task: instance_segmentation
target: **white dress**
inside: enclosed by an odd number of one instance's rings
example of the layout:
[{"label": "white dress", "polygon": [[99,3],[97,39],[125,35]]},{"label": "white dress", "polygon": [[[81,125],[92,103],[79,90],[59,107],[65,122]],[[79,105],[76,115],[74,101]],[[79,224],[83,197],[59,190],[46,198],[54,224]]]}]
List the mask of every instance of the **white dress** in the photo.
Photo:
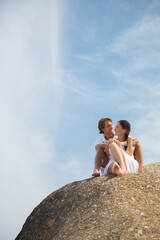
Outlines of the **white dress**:
[{"label": "white dress", "polygon": [[[131,156],[126,153],[124,149],[124,147],[121,147],[124,153],[126,163],[127,167],[127,173],[134,173],[138,172],[139,166],[138,162],[139,161],[135,160],[133,155]],[[114,162],[115,162],[114,157],[113,159],[113,155],[110,155],[110,159],[104,170],[103,175],[104,177],[104,175],[108,175],[108,169],[110,165]]]}]

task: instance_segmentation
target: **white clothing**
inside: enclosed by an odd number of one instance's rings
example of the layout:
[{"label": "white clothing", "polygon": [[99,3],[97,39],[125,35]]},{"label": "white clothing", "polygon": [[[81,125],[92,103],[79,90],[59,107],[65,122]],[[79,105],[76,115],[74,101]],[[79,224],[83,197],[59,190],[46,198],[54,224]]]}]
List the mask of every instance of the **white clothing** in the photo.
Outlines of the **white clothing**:
[{"label": "white clothing", "polygon": [[[138,172],[139,166],[138,162],[139,161],[135,160],[133,155],[131,156],[126,153],[124,146],[121,146],[122,151],[123,149],[124,154],[127,167],[127,172],[130,173],[134,173]],[[109,161],[105,168],[104,167],[104,172],[102,168],[102,170],[100,175],[108,175],[108,169],[110,165],[114,162],[115,162],[115,161],[112,155],[109,156]],[[100,143],[103,143],[107,141],[104,137],[104,136],[101,138],[96,140],[95,142],[95,146]]]},{"label": "white clothing", "polygon": [[102,176],[106,176],[109,175],[108,172],[108,170],[111,164],[115,162],[112,155],[111,155],[110,159],[107,165],[106,165],[102,174]]},{"label": "white clothing", "polygon": [[100,143],[102,143],[106,142],[106,138],[105,140],[104,136],[101,138],[96,140],[95,142],[95,146]]},{"label": "white clothing", "polygon": [[138,172],[139,166],[139,164],[137,160],[135,160],[133,155],[131,156],[129,155],[125,152],[124,152],[126,164],[127,166],[127,172],[130,173],[134,173]]},{"label": "white clothing", "polygon": [[[96,140],[95,142],[95,146],[100,143],[104,143],[108,141],[104,138],[104,136],[101,138]],[[117,136],[112,137],[115,139],[117,139]]]},{"label": "white clothing", "polygon": [[[134,173],[138,172],[139,166],[138,162],[139,161],[135,160],[133,155],[131,156],[126,153],[123,147],[122,146],[122,150],[123,150],[126,163],[127,167],[127,173]],[[104,170],[103,175],[103,176],[108,175],[108,169],[113,162],[115,162],[114,157],[113,159],[113,154],[112,156],[111,154],[110,159]]]}]

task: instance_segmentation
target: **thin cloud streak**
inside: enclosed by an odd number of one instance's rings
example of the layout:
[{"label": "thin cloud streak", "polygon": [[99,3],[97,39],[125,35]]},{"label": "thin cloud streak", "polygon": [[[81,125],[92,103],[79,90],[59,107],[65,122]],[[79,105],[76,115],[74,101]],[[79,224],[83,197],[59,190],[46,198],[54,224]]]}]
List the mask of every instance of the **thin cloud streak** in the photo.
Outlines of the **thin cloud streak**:
[{"label": "thin cloud streak", "polygon": [[[146,164],[152,161],[153,162],[158,161],[159,154],[158,149],[159,142],[158,138],[160,131],[157,127],[155,131],[149,130],[151,124],[157,126],[157,116],[159,115],[156,108],[160,105],[159,94],[159,83],[157,83],[159,78],[159,72],[154,74],[154,70],[159,69],[160,54],[157,50],[160,45],[159,40],[160,17],[154,16],[146,16],[124,32],[120,36],[116,38],[112,45],[108,46],[106,49],[106,54],[116,54],[120,59],[122,58],[128,60],[118,64],[120,66],[115,68],[112,64],[108,64],[107,69],[113,76],[117,83],[114,87],[114,90],[101,88],[98,84],[90,86],[90,94],[88,97],[87,104],[91,104],[100,109],[102,105],[101,100],[106,101],[106,109],[115,112],[131,113],[132,112],[139,116],[136,123],[137,129],[135,132],[136,136],[140,139],[144,153],[144,163]],[[87,63],[89,62],[98,63],[97,59],[95,58],[94,49],[92,53],[87,55],[77,55],[78,58],[81,59]],[[149,138],[153,143],[156,136],[156,142],[153,146],[149,144]],[[144,123],[145,129],[139,127],[140,122]],[[152,73],[147,76],[146,72],[152,71]],[[152,151],[155,158],[151,159]],[[101,48],[98,54],[99,56],[102,51]],[[148,113],[152,113],[148,119]],[[104,52],[102,56],[104,60]],[[103,65],[103,69],[107,66]],[[99,96],[98,92],[102,93]],[[99,91],[96,90],[98,86]],[[127,104],[125,103],[127,98]],[[112,108],[109,105],[111,104]],[[88,35],[88,39],[90,39]]]},{"label": "thin cloud streak", "polygon": [[[0,58],[0,63],[2,67],[1,76],[0,100],[1,114],[0,124],[1,128],[1,174],[3,181],[1,181],[2,194],[6,195],[7,201],[1,199],[1,206],[8,206],[9,211],[1,210],[2,239],[7,240],[18,233],[26,218],[37,204],[49,193],[67,183],[85,178],[90,177],[94,159],[94,140],[98,136],[97,123],[98,119],[104,116],[113,117],[114,122],[119,118],[124,117],[131,122],[133,130],[132,134],[138,138],[142,144],[144,155],[144,164],[160,160],[158,151],[160,130],[158,120],[160,116],[158,110],[160,105],[159,92],[159,45],[159,28],[160,18],[154,15],[149,15],[137,21],[133,20],[133,24],[125,30],[116,32],[116,37],[109,39],[108,33],[97,39],[97,27],[101,29],[101,25],[94,26],[94,22],[89,20],[84,32],[75,23],[74,19],[70,22],[65,21],[71,12],[65,9],[64,2],[54,0],[47,4],[42,1],[29,2],[14,6],[8,6],[3,9],[3,25],[1,29],[0,47],[2,54]],[[80,31],[81,35],[70,33],[70,41],[66,42],[68,25],[73,25],[74,30]],[[12,229],[12,233],[7,230],[8,223]],[[77,5],[71,1],[74,10]],[[17,222],[12,219],[16,214]],[[103,38],[107,41],[97,41]],[[89,0],[84,3],[90,5]],[[76,151],[71,143],[75,144]],[[128,1],[127,8],[131,6]],[[66,35],[64,39],[64,26]]]},{"label": "thin cloud streak", "polygon": [[[1,117],[0,121],[1,131],[1,135],[0,139],[1,145],[1,175],[2,179],[1,184],[2,194],[6,198],[1,200],[1,237],[5,240],[16,237],[22,226],[26,218],[37,204],[49,193],[50,188],[45,170],[45,165],[55,158],[54,139],[51,139],[50,134],[39,117],[44,110],[44,106],[48,104],[48,100],[45,94],[50,86],[50,79],[43,80],[48,67],[42,66],[43,70],[39,68],[40,63],[39,59],[45,57],[42,51],[36,51],[35,42],[37,42],[37,49],[41,49],[40,48],[45,36],[45,42],[47,39],[46,32],[47,18],[43,11],[43,5],[39,5],[38,2],[29,2],[16,6],[6,4],[3,10],[2,19],[3,24],[1,28],[1,36],[0,40],[1,56],[0,61],[2,69],[1,74],[1,95],[0,99],[1,111]],[[55,46],[52,50],[52,74],[57,78],[57,73],[59,66],[59,48],[58,40],[59,16],[55,14],[58,9],[55,5],[58,1],[54,1],[52,7],[55,15],[50,21],[51,26],[54,21],[53,29],[55,26],[57,31],[52,30],[51,45],[54,44]],[[54,116],[52,124],[57,126],[58,118],[58,114],[57,117]],[[61,103],[59,93],[55,98],[58,104]],[[12,230],[12,233],[5,228],[9,225]],[[35,31],[35,28],[41,28],[41,31]],[[57,88],[53,93],[57,95]],[[56,47],[57,50],[53,55]],[[45,120],[47,124],[47,119],[43,119]]]},{"label": "thin cloud streak", "polygon": [[60,50],[62,45],[61,38],[62,40],[62,35],[61,37],[62,32],[60,31],[61,27],[62,9],[60,2],[56,1],[57,0],[53,0],[51,1],[50,10],[50,20],[49,18],[50,24],[50,40],[51,60],[52,69],[51,73],[50,80],[53,84],[54,94],[54,102],[56,103],[54,106],[54,127],[55,131],[58,127],[58,124],[61,111],[61,108],[63,104],[63,94],[64,92],[60,86],[62,85],[61,74],[61,59],[62,55]]},{"label": "thin cloud streak", "polygon": [[140,54],[141,52],[146,53],[151,50],[155,48],[155,46],[160,45],[158,38],[160,34],[160,17],[156,16],[154,17],[149,16],[145,16],[142,20],[133,25],[130,29],[126,31],[116,38],[115,42],[108,48],[108,50],[117,53],[122,54],[122,56],[128,55],[128,53],[135,54],[135,51]]}]

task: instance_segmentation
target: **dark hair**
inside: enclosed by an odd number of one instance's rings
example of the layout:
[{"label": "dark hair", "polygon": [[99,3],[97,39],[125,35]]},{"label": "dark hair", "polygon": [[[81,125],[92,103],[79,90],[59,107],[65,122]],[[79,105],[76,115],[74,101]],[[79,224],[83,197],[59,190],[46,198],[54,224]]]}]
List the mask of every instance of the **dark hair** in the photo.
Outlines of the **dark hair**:
[{"label": "dark hair", "polygon": [[105,125],[106,120],[107,121],[109,121],[113,122],[112,119],[108,118],[103,118],[99,120],[98,125],[99,133],[101,133],[99,134],[104,133],[102,129],[104,129]]},{"label": "dark hair", "polygon": [[131,131],[131,127],[130,123],[126,120],[120,120],[117,122],[121,125],[122,129],[126,129],[125,138],[124,140],[126,141],[128,138],[130,131]]},{"label": "dark hair", "polygon": [[[124,137],[125,139],[123,140],[127,141],[128,139],[129,134],[131,130],[131,126],[129,122],[126,120],[120,120],[117,122],[121,125],[122,129],[126,129],[126,132]],[[127,146],[124,147],[126,151],[127,147]]]}]

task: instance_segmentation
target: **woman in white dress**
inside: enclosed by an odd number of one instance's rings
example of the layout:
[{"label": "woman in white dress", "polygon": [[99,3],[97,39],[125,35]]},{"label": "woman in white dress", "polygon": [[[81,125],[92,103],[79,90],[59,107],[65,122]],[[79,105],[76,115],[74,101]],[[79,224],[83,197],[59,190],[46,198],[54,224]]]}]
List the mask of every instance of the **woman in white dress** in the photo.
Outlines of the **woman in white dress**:
[{"label": "woman in white dress", "polygon": [[104,175],[108,175],[112,174],[116,175],[121,176],[127,173],[133,173],[138,172],[139,166],[138,162],[134,157],[133,153],[134,153],[136,142],[137,144],[137,139],[132,137],[129,137],[129,132],[130,134],[131,127],[129,122],[125,120],[121,120],[117,122],[115,129],[115,136],[117,136],[117,141],[116,143],[115,139],[109,139],[107,142],[107,146],[105,147],[108,147],[111,154],[110,159],[104,170],[103,176]]}]

